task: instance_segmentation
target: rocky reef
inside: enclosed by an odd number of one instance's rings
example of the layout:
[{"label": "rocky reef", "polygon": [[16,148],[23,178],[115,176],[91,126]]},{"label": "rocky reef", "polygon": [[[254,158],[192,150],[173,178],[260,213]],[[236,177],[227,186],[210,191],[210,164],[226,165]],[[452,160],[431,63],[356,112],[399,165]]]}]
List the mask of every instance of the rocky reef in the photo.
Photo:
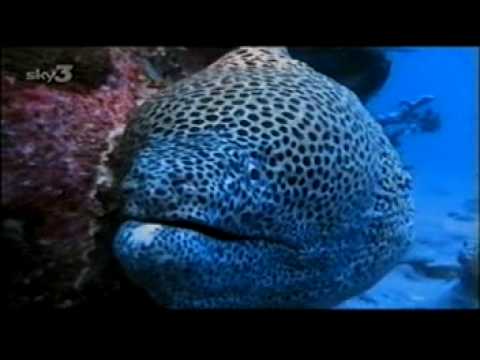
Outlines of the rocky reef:
[{"label": "rocky reef", "polygon": [[[90,255],[94,247],[94,234],[98,225],[97,220],[106,212],[97,197],[99,188],[105,180],[100,167],[115,138],[121,131],[127,120],[127,114],[135,105],[141,90],[140,70],[127,52],[111,49],[96,49],[86,49],[7,49],[2,68],[2,148],[1,154],[2,184],[2,230],[10,235],[2,241],[9,250],[10,289],[9,304],[16,306],[35,303],[65,307],[78,303],[84,283],[96,272],[92,269]],[[72,82],[49,84],[25,80],[27,69],[50,69],[59,64],[74,64]]]},{"label": "rocky reef", "polygon": [[310,47],[290,47],[289,51],[292,57],[305,62],[318,71],[334,79],[343,85],[355,92],[362,102],[366,103],[381,90],[383,86],[389,77],[391,68],[391,62],[386,55],[386,52],[381,49],[364,47],[360,48],[351,47],[347,48],[343,47],[326,48]]}]

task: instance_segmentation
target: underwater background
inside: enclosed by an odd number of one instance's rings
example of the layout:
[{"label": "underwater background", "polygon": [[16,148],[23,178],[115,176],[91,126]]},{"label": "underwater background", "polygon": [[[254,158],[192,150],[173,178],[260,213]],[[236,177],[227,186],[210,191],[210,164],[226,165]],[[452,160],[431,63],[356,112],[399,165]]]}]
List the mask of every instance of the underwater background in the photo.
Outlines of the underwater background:
[{"label": "underwater background", "polygon": [[431,105],[441,118],[441,128],[427,135],[415,134],[404,138],[399,150],[403,160],[411,169],[414,181],[414,197],[416,212],[415,224],[416,238],[407,260],[366,294],[346,302],[342,307],[365,308],[423,308],[478,307],[478,299],[469,296],[477,294],[478,288],[464,294],[456,287],[458,283],[457,274],[462,271],[459,259],[466,243],[475,248],[476,268],[478,274],[478,108],[479,95],[478,48],[447,48],[425,47],[392,51],[389,55],[392,61],[391,74],[383,89],[371,101],[367,107],[373,114],[387,112],[398,104],[399,100],[419,98],[424,95],[432,95],[434,99]]},{"label": "underwater background", "polygon": [[[110,242],[117,226],[109,190],[112,181],[109,164],[117,140],[123,131],[130,112],[159,90],[202,69],[224,53],[229,48],[159,48],[29,49],[2,51],[2,244],[8,256],[8,307],[13,308],[40,306],[65,308],[87,305],[113,306],[138,304],[154,308],[153,301],[127,280],[111,255]],[[478,154],[479,50],[475,48],[447,47],[406,47],[402,48],[321,50],[292,48],[291,53],[355,91],[375,118],[383,125],[413,177],[415,210],[415,242],[404,260],[368,291],[339,305],[339,309],[407,309],[478,308]],[[73,63],[75,71],[72,82],[58,83],[26,79],[25,74],[37,69],[46,70],[65,63]]]}]

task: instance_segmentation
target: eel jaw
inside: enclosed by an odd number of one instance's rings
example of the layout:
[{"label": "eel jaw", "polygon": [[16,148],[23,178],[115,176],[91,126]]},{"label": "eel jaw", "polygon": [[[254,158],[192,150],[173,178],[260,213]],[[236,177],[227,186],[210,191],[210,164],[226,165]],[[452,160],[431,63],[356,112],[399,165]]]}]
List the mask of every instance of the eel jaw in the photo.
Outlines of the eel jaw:
[{"label": "eel jaw", "polygon": [[[209,244],[215,247],[243,242],[239,240],[252,240],[205,224],[199,221],[189,220],[157,220],[149,221],[145,219],[123,219],[114,239],[113,244],[114,254],[128,273],[132,273],[148,271],[154,271],[154,267],[150,267],[150,263],[163,266],[162,258],[169,258],[179,264],[191,261],[188,247],[192,245],[197,249]],[[180,237],[184,241],[178,241]],[[209,253],[205,249],[204,254]]]},{"label": "eel jaw", "polygon": [[207,237],[219,240],[226,241],[234,241],[245,237],[235,233],[221,229],[217,227],[212,226],[201,221],[189,219],[190,220],[160,220],[146,223],[161,225],[176,229],[180,231],[186,230],[195,232],[199,234],[202,234]]}]

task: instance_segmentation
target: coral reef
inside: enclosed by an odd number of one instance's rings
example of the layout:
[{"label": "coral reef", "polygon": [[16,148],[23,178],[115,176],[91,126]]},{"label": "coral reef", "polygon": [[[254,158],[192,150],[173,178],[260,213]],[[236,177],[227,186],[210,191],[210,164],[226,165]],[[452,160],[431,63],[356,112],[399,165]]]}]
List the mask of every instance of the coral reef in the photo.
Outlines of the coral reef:
[{"label": "coral reef", "polygon": [[[108,144],[111,134],[120,133],[127,120],[127,116],[141,94],[140,69],[128,52],[106,48],[93,51],[89,49],[76,49],[74,53],[43,49],[41,53],[46,55],[33,65],[32,52],[10,51],[9,59],[17,59],[16,67],[9,61],[2,70],[2,142],[1,155],[2,185],[1,201],[2,211],[2,233],[10,234],[3,242],[4,247],[10,249],[10,271],[9,304],[16,306],[33,303],[61,306],[69,306],[78,301],[81,290],[90,273],[91,265],[89,254],[94,247],[94,234],[98,225],[97,220],[104,212],[102,205],[96,198],[99,168],[103,153],[109,149]],[[65,55],[74,65],[72,83],[62,88],[60,83],[55,86],[25,80],[21,75],[26,68],[42,66],[49,69],[59,61],[65,62]],[[75,56],[79,57],[79,67],[84,69],[77,78]],[[103,79],[101,84],[96,83],[93,79]],[[109,71],[107,75],[99,76],[105,71]],[[23,63],[23,58],[32,60]]]},{"label": "coral reef", "polygon": [[[63,90],[74,87],[77,91],[82,88],[85,89],[92,89],[97,87],[106,81],[107,76],[114,71],[114,65],[110,58],[109,52],[102,48],[49,48],[41,47],[27,48],[18,47],[4,49],[2,56],[2,71],[15,77],[20,80],[26,79],[28,73],[39,71],[48,71],[53,69],[60,64],[74,64],[75,77],[73,82],[61,84]],[[49,85],[55,86],[55,81]]]},{"label": "coral reef", "polygon": [[144,64],[147,76],[153,81],[170,83],[186,77],[193,73],[202,69],[213,62],[227,52],[229,48],[198,48],[176,47],[156,47],[150,48],[139,48],[135,49],[135,53],[141,58],[141,63]]}]

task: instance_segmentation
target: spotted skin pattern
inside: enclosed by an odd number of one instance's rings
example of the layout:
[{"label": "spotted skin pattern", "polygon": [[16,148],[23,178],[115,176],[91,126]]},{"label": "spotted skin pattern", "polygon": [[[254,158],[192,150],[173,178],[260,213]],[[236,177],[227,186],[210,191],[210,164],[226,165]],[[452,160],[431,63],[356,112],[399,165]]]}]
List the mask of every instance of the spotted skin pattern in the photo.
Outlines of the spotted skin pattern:
[{"label": "spotted skin pattern", "polygon": [[[150,100],[139,109],[126,131],[119,150],[123,161],[117,173],[126,221],[120,228],[114,241],[114,252],[133,282],[146,289],[158,303],[173,308],[273,308],[330,307],[371,287],[395,265],[411,242],[413,211],[411,196],[411,179],[382,130],[351,91],[299,61],[292,59],[284,48],[255,48],[247,47],[234,50],[194,76],[178,82]],[[198,230],[190,224],[198,224],[209,231]]]}]

